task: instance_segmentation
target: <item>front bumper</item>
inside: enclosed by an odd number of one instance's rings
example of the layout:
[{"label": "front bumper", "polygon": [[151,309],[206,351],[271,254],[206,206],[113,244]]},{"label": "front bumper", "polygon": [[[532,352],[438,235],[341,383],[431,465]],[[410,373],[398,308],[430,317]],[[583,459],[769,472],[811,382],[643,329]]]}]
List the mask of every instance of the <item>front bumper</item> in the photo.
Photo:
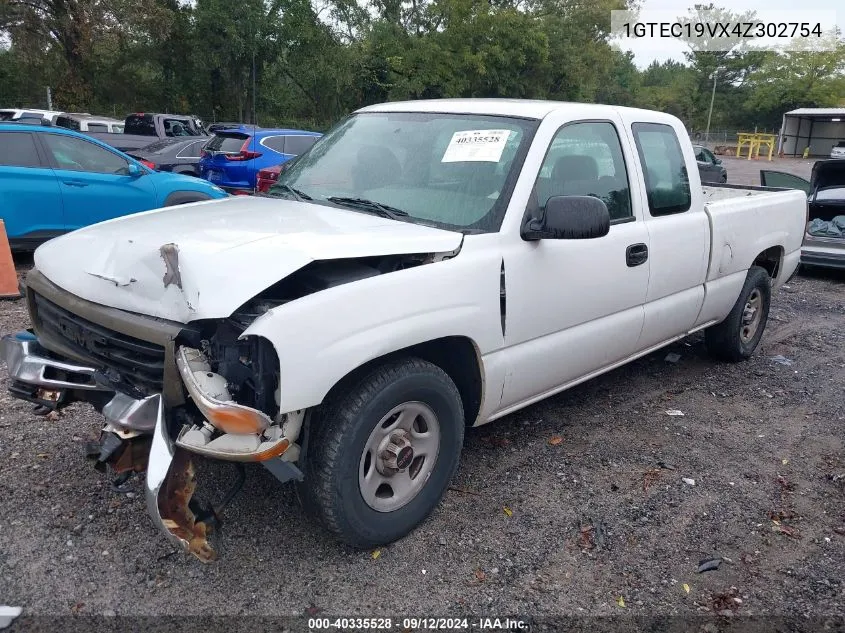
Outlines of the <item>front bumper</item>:
[{"label": "front bumper", "polygon": [[[105,418],[104,434],[110,439],[102,443],[101,461],[110,464],[115,472],[146,471],[145,496],[149,515],[171,542],[205,562],[213,561],[217,557],[207,538],[218,518],[221,508],[204,510],[192,499],[196,484],[191,454],[197,453],[213,458],[236,462],[259,461],[282,482],[302,478],[302,474],[294,464],[298,454],[297,440],[302,419],[290,419],[277,430],[277,436],[272,444],[265,442],[246,452],[226,445],[223,450],[214,448],[214,442],[184,442],[186,436],[201,437],[195,426],[180,423],[166,405],[163,393],[137,399],[97,382],[98,368],[67,360],[44,348],[32,332],[26,331],[4,336],[0,341],[0,355],[7,365],[11,383],[10,392],[17,397],[51,409],[59,409],[75,401],[87,401],[102,412]],[[197,383],[186,386],[192,397],[201,398]],[[267,459],[268,446],[283,446],[283,453],[275,452]]]}]

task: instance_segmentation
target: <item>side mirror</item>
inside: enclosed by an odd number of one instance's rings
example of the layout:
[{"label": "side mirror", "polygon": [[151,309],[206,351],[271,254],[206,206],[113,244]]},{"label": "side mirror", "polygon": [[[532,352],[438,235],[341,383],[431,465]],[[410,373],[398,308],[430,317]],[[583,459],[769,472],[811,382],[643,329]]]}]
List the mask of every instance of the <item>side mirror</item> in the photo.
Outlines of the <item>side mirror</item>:
[{"label": "side mirror", "polygon": [[722,160],[719,158],[714,158],[714,164],[716,165],[720,165],[722,164]]},{"label": "side mirror", "polygon": [[134,178],[140,177],[144,174],[143,170],[136,164],[130,162],[127,168],[127,175]]},{"label": "side mirror", "polygon": [[543,217],[529,219],[522,231],[522,237],[526,240],[553,239],[591,239],[606,236],[610,229],[610,217],[606,204],[601,199],[591,196],[555,196],[548,199]]}]

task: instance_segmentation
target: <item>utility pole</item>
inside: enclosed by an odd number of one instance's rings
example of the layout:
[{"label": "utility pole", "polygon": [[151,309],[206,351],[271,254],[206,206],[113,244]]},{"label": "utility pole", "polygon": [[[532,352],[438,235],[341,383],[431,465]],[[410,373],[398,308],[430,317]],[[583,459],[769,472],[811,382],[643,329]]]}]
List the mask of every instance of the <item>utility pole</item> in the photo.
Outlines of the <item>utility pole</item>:
[{"label": "utility pole", "polygon": [[47,110],[53,111],[52,110],[52,102],[51,93],[51,89],[48,85],[47,90]]},{"label": "utility pole", "polygon": [[714,102],[716,85],[717,75],[719,68],[717,67],[713,72],[712,76],[713,80],[713,86],[711,96],[711,100],[708,115],[707,125],[706,130],[705,137],[707,142],[709,143],[709,133]]}]

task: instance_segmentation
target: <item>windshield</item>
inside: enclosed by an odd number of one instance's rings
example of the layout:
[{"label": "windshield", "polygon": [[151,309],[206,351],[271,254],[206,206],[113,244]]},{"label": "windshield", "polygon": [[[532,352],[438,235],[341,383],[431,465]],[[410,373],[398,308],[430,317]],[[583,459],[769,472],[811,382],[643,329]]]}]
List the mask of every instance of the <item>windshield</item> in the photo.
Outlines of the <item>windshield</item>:
[{"label": "windshield", "polygon": [[494,116],[430,113],[362,113],[350,117],[329,132],[284,172],[270,191],[271,195],[299,195],[319,204],[336,205],[372,212],[373,208],[359,201],[373,202],[403,213],[400,220],[471,232],[498,232],[517,174],[539,121]]}]

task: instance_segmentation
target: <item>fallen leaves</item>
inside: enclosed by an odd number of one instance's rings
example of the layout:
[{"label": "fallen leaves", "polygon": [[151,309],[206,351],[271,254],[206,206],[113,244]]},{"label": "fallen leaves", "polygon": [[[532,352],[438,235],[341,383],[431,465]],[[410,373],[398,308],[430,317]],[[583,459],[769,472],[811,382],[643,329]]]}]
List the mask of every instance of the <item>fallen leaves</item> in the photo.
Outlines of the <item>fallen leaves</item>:
[{"label": "fallen leaves", "polygon": [[777,521],[773,521],[774,525],[773,524],[772,530],[777,533],[783,534],[797,540],[801,538],[799,530],[793,527],[788,526],[784,525]]},{"label": "fallen leaves", "polygon": [[690,588],[688,584],[684,582],[682,586],[685,592],[685,593],[689,594],[690,592]]},{"label": "fallen leaves", "polygon": [[720,593],[713,594],[711,600],[711,607],[714,612],[721,615],[730,615],[737,611],[742,603],[742,601],[739,597],[739,592],[736,586],[732,586],[728,591]]},{"label": "fallen leaves", "polygon": [[513,515],[513,511],[509,508],[507,506],[503,506],[503,510],[504,514],[508,517],[510,517]]},{"label": "fallen leaves", "polygon": [[659,479],[662,471],[658,468],[650,468],[644,473],[643,478],[643,492],[647,492],[649,488],[656,483]]},{"label": "fallen leaves", "polygon": [[60,419],[61,415],[59,411],[57,410],[50,410],[45,416],[46,419],[50,421],[57,421]]},{"label": "fallen leaves", "polygon": [[616,602],[617,602],[617,605],[621,608],[625,608],[625,601],[623,596],[619,596]]},{"label": "fallen leaves", "polygon": [[379,549],[375,550],[371,553],[371,558],[374,560],[378,559],[381,555],[381,550]]},{"label": "fallen leaves", "polygon": [[579,547],[583,550],[590,550],[594,549],[596,545],[594,535],[594,527],[591,525],[581,526],[578,541]]},{"label": "fallen leaves", "polygon": [[480,568],[475,570],[474,574],[475,578],[478,582],[484,582],[486,579],[486,575],[484,571]]},{"label": "fallen leaves", "polygon": [[548,440],[548,444],[552,446],[556,446],[561,444],[564,440],[563,436],[555,435]]}]

